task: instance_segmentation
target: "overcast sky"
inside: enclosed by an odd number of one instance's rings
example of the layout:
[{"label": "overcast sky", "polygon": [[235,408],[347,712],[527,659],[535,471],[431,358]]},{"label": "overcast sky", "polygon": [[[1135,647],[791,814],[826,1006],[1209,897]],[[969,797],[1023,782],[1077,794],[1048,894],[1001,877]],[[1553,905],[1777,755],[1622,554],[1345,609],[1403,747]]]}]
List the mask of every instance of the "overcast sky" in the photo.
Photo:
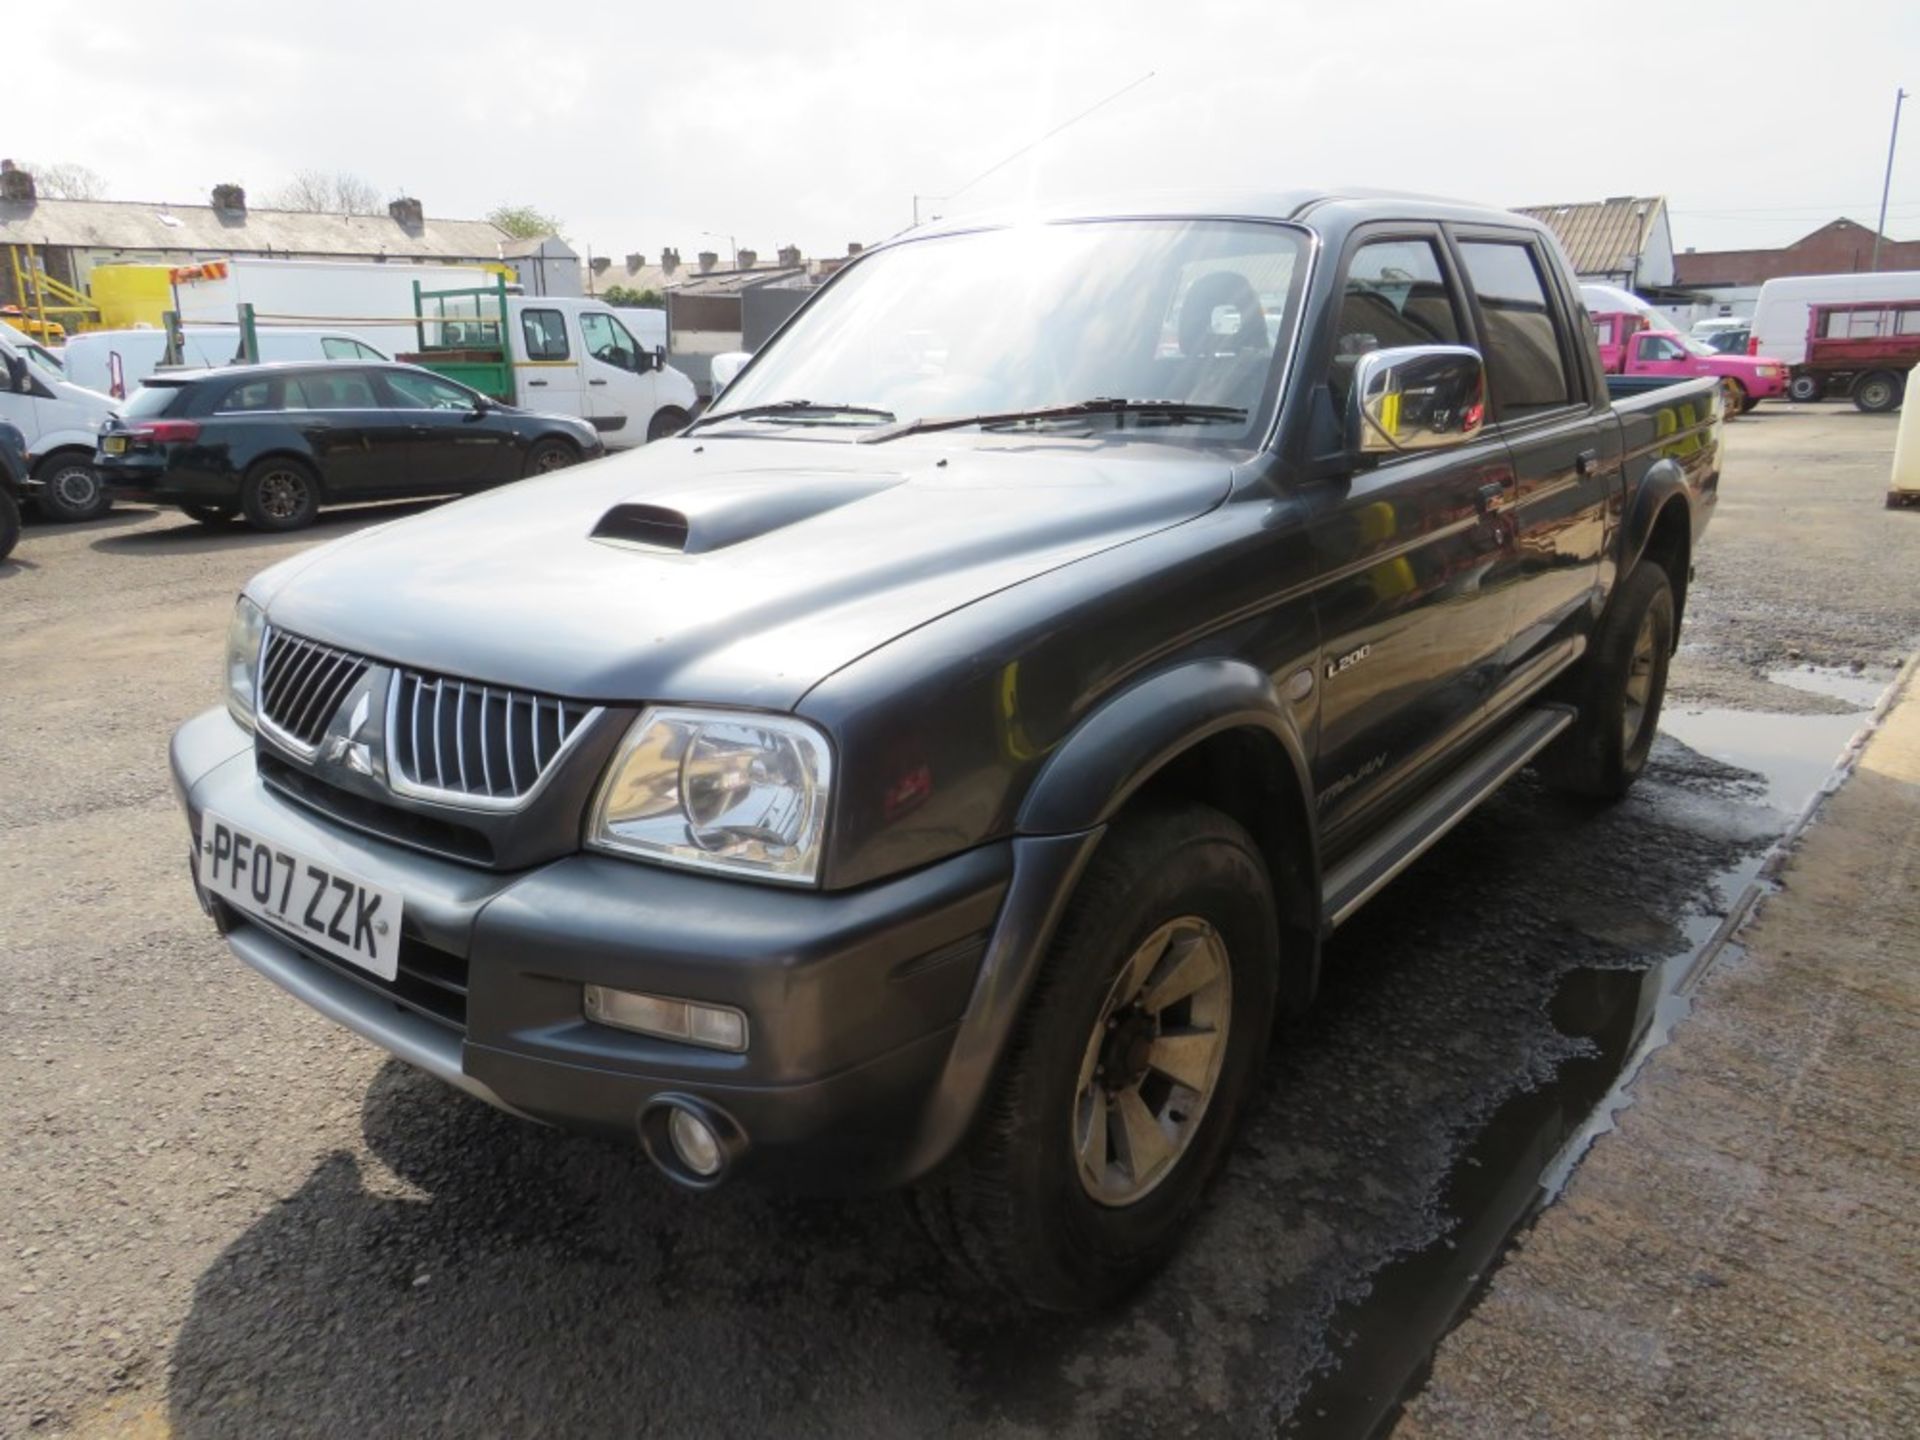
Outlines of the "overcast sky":
[{"label": "overcast sky", "polygon": [[[1361,0],[1303,5],[1280,0],[974,0],[964,3],[733,0],[708,6],[574,3],[240,5],[89,0],[84,18],[52,4],[9,6],[0,155],[86,164],[106,179],[109,198],[203,203],[214,182],[239,181],[258,200],[301,168],[355,171],[387,194],[414,193],[432,216],[473,217],[506,200],[557,213],[576,248],[607,254],[728,248],[701,233],[715,230],[765,254],[787,241],[824,255],[907,226],[915,196],[951,194],[1020,147],[1146,73],[1152,78],[934,211],[1115,189],[1352,184],[1411,189],[1511,205],[1665,193],[1678,248],[1782,244],[1841,212],[1874,223],[1896,85],[1920,90],[1920,4],[1910,0],[1575,4],[1536,0]],[[1920,107],[1910,103],[1887,228],[1896,238],[1920,237]]]}]

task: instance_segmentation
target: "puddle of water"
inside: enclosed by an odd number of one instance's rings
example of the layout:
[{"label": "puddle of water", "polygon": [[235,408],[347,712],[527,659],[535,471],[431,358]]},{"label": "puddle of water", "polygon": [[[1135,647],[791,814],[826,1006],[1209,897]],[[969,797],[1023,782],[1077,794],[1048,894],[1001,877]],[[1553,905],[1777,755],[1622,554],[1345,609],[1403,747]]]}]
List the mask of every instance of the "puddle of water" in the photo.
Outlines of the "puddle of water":
[{"label": "puddle of water", "polygon": [[1766,677],[1771,683],[1840,700],[1864,711],[1874,706],[1893,678],[1891,672],[1856,671],[1808,665],[1768,672]]},{"label": "puddle of water", "polygon": [[[1383,1266],[1364,1299],[1341,1308],[1328,1328],[1335,1359],[1315,1380],[1280,1432],[1295,1437],[1383,1436],[1425,1379],[1440,1341],[1477,1303],[1516,1237],[1560,1194],[1594,1140],[1613,1128],[1640,1067],[1691,1009],[1691,990],[1729,919],[1725,911],[1710,905],[1681,922],[1685,945],[1645,970],[1576,969],[1561,980],[1550,1007],[1555,1029],[1588,1042],[1590,1051],[1565,1063],[1550,1083],[1504,1101],[1454,1165],[1439,1200],[1439,1213],[1459,1219],[1440,1240]],[[1861,706],[1848,714],[1797,716],[1712,709],[1681,709],[1663,714],[1662,728],[1695,751],[1760,776],[1768,806],[1797,817],[1827,783],[1888,682],[1808,669],[1791,673]],[[1767,865],[1770,851],[1754,853],[1712,879],[1710,892],[1734,906]]]},{"label": "puddle of water", "polygon": [[1797,814],[1829,778],[1841,753],[1864,722],[1875,695],[1857,711],[1841,714],[1786,715],[1715,708],[1678,708],[1661,713],[1661,729],[1699,754],[1758,774],[1765,781],[1767,805],[1788,814]]}]

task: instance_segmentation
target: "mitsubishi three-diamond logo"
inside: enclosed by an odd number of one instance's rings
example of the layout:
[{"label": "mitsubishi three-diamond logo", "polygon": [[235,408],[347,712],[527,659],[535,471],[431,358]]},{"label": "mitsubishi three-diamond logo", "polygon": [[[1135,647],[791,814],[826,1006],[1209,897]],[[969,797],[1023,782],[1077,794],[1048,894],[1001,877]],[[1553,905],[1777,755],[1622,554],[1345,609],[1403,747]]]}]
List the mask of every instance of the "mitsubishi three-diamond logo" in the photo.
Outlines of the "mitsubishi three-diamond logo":
[{"label": "mitsubishi three-diamond logo", "polygon": [[372,777],[374,773],[371,738],[363,738],[371,712],[373,679],[370,674],[357,685],[350,712],[345,705],[337,713],[319,750],[322,763],[338,766],[362,776]]}]

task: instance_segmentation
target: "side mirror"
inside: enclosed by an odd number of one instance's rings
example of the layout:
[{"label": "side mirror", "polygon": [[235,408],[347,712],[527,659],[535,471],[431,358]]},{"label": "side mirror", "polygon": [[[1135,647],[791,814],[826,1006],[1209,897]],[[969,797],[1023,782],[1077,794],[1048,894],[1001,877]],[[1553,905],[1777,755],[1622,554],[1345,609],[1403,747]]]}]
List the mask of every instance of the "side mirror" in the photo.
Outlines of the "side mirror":
[{"label": "side mirror", "polygon": [[493,408],[491,400],[485,394],[476,394],[471,404],[471,413],[476,417],[485,415]]},{"label": "side mirror", "polygon": [[13,393],[24,393],[29,390],[27,362],[24,357],[16,355],[8,355],[6,366],[8,390]]},{"label": "side mirror", "polygon": [[1355,456],[1378,458],[1382,456],[1444,448],[1473,439],[1484,426],[1486,415],[1485,373],[1481,356],[1472,348],[1456,346],[1416,346],[1369,351],[1356,362],[1349,402],[1348,448]]}]

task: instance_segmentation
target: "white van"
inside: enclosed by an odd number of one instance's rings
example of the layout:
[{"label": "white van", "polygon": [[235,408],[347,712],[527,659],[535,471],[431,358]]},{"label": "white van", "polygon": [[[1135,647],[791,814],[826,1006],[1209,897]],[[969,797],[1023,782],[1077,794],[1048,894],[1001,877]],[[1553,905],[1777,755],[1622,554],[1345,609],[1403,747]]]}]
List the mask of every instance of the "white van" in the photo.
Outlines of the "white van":
[{"label": "white van", "polygon": [[[63,354],[67,377],[75,383],[123,400],[160,366],[166,347],[166,333],[158,328],[82,332],[67,339]],[[342,330],[261,327],[256,331],[260,361],[385,361],[391,356]],[[240,361],[241,333],[239,327],[190,325],[183,329],[183,367],[210,368]]]},{"label": "white van", "polygon": [[16,343],[17,332],[8,327],[0,337],[0,419],[19,427],[26,441],[29,471],[27,492],[49,518],[66,521],[89,519],[105,512],[111,505],[91,465],[97,433],[102,423],[119,408],[109,396],[72,383],[33,342]]},{"label": "white van", "polygon": [[1804,363],[1811,305],[1883,300],[1920,300],[1920,272],[1904,271],[1789,277],[1768,280],[1760,287],[1752,317],[1748,353],[1776,358],[1794,367]]},{"label": "white van", "polygon": [[[611,450],[634,446],[678,432],[690,421],[698,399],[691,380],[665,363],[665,319],[663,311],[617,309],[594,297],[507,297],[513,382],[512,402],[525,408],[581,417],[593,424]],[[440,327],[442,345],[458,344],[463,333],[450,324]],[[478,319],[475,340],[491,337],[492,323]],[[421,357],[423,363],[435,364],[431,353]]]}]

